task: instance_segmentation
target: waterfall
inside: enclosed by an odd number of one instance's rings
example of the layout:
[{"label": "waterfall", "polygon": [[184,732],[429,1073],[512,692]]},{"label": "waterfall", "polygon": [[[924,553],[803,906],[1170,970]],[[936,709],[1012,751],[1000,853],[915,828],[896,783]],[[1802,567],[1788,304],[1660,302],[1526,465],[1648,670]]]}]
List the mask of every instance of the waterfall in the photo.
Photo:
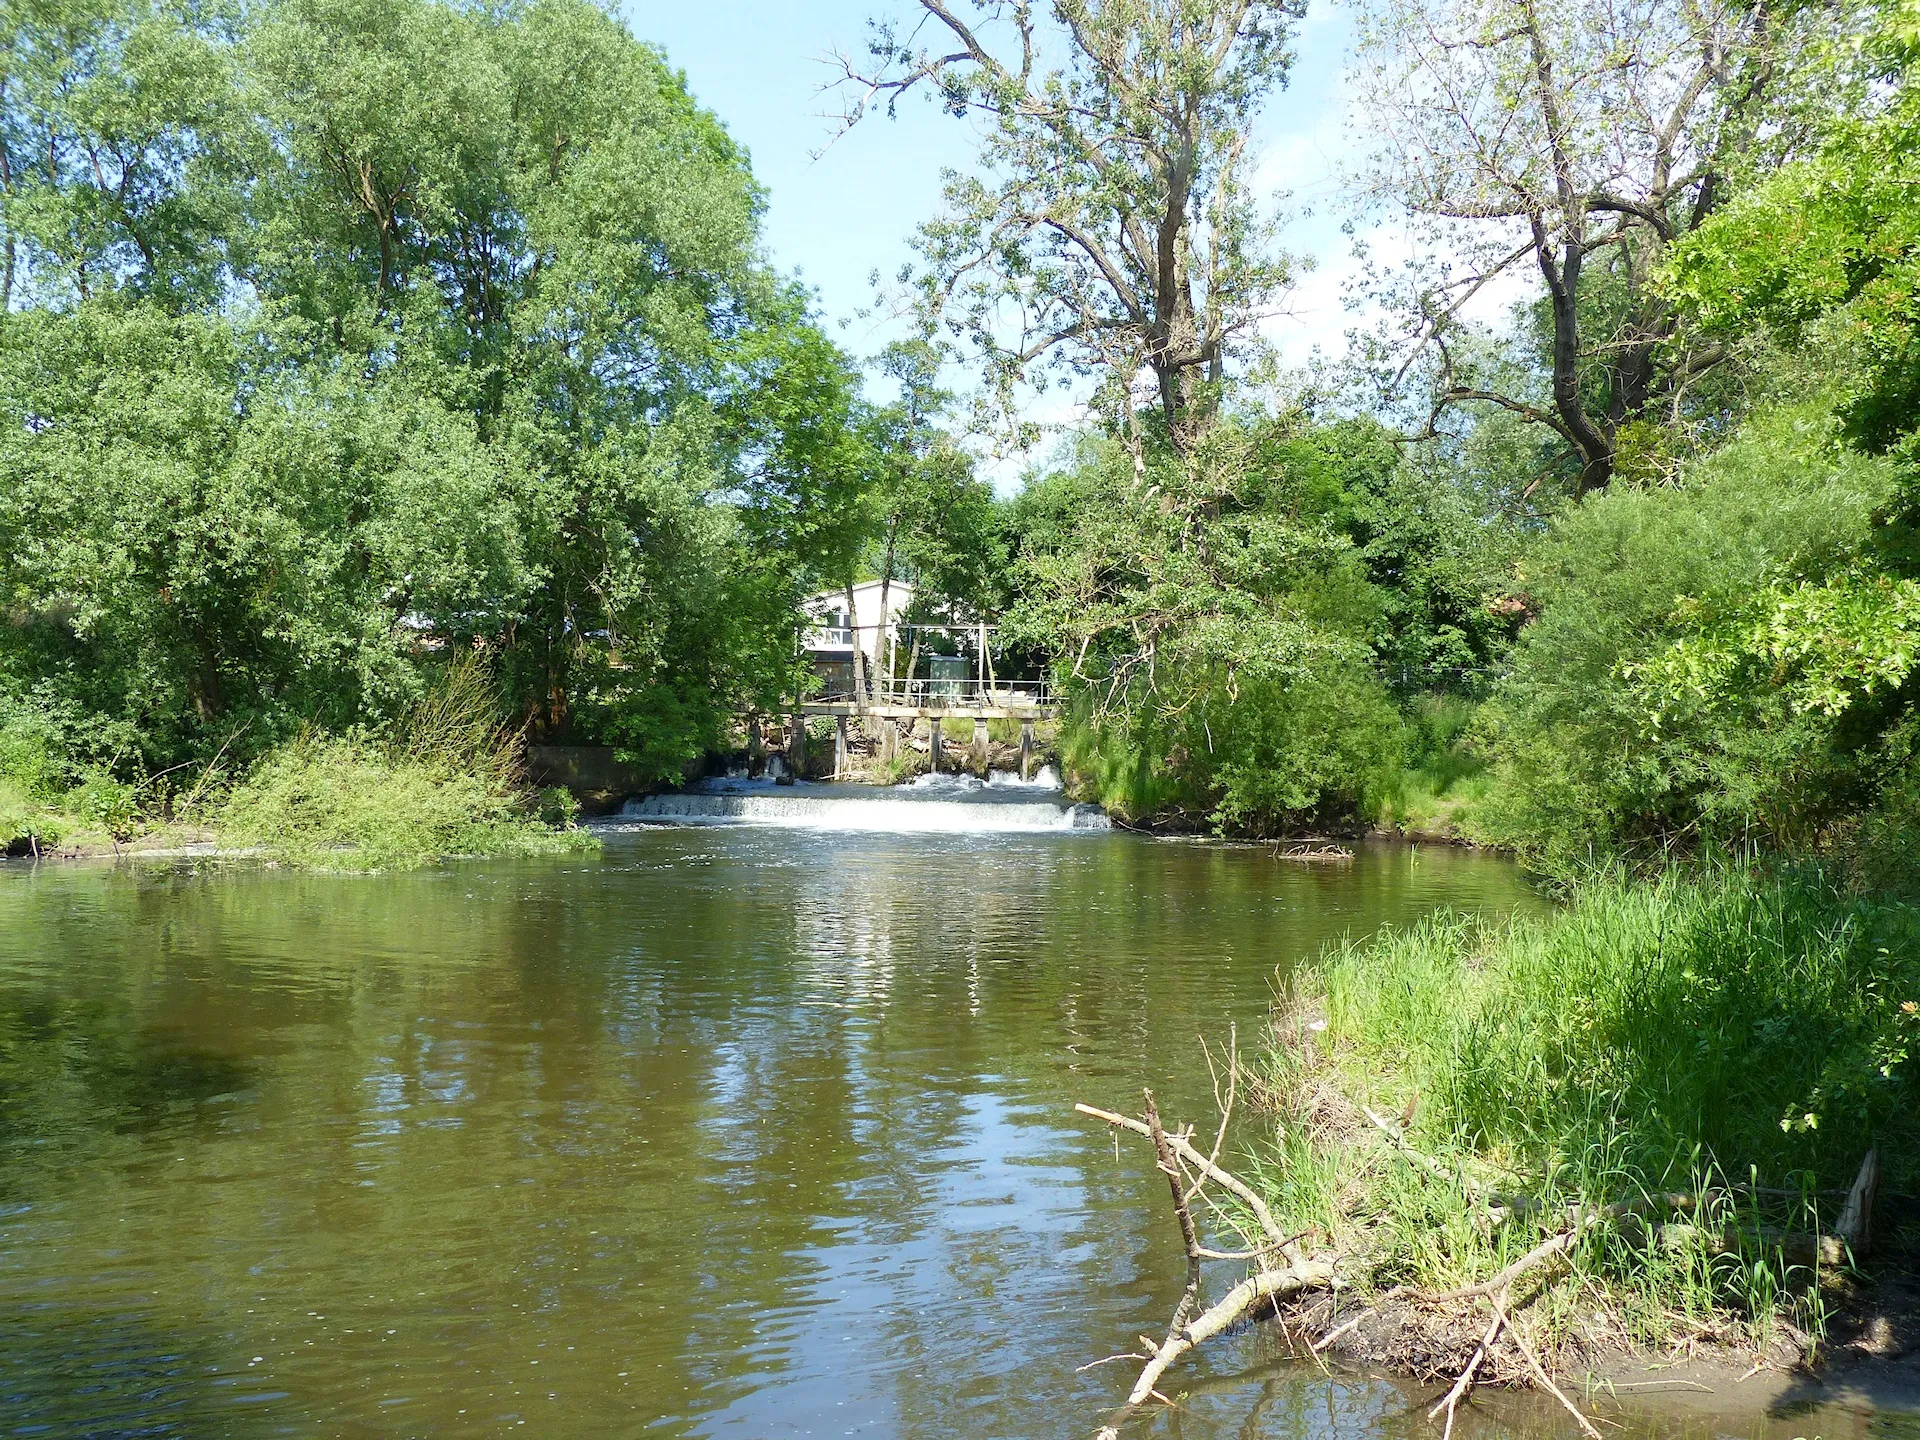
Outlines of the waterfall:
[{"label": "waterfall", "polygon": [[1029,782],[996,773],[988,782],[970,776],[928,775],[897,787],[806,783],[783,786],[734,778],[710,780],[687,791],[628,801],[618,820],[651,824],[747,824],[850,831],[905,833],[944,833],[1105,831],[1110,825],[1099,807],[1068,802],[1049,768]]}]

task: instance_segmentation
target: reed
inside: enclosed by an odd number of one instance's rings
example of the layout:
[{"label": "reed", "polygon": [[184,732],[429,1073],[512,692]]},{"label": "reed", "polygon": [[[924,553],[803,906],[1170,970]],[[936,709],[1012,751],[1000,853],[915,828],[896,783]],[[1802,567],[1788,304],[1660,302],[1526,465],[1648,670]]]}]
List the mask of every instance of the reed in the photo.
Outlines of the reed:
[{"label": "reed", "polygon": [[595,847],[597,841],[571,825],[573,809],[565,796],[534,791],[525,779],[522,738],[500,722],[498,697],[478,660],[461,661],[383,734],[333,736],[307,731],[265,756],[228,798],[217,819],[224,839],[258,846],[287,863],[338,869],[405,869],[451,856],[547,854]]},{"label": "reed", "polygon": [[[1683,1225],[1597,1226],[1569,1251],[1572,1275],[1549,1304],[1597,1306],[1647,1343],[1709,1316],[1763,1330],[1786,1306],[1804,1329],[1821,1321],[1819,1289],[1762,1236],[1832,1228],[1837,1199],[1876,1145],[1888,1185],[1910,1189],[1920,1158],[1920,1092],[1909,1056],[1920,1040],[1920,911],[1898,900],[1849,894],[1816,869],[1725,868],[1640,882],[1613,877],[1590,881],[1555,915],[1492,923],[1450,914],[1330,952],[1294,982],[1279,1012],[1265,1083],[1285,1136],[1263,1171],[1276,1211],[1324,1230],[1343,1252],[1367,1254],[1376,1281],[1441,1291],[1492,1275],[1542,1238],[1542,1217],[1677,1191],[1699,1199]],[[1407,1148],[1434,1161],[1434,1170],[1380,1155],[1386,1139],[1361,1107],[1403,1123]],[[1523,1216],[1489,1225],[1488,1195],[1526,1196]]]}]

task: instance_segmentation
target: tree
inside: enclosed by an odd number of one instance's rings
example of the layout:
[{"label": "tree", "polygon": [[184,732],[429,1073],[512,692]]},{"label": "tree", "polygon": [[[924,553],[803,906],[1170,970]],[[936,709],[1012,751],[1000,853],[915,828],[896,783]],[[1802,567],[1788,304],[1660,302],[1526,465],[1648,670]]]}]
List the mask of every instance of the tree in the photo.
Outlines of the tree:
[{"label": "tree", "polygon": [[1373,665],[1381,602],[1310,465],[1273,464],[1279,426],[1229,417],[1214,425],[1187,457],[1153,459],[1145,486],[1138,484],[1124,448],[1110,438],[1088,438],[1072,465],[1031,486],[1016,502],[1018,598],[1002,625],[1009,638],[1051,654],[1072,706],[1063,739],[1070,759],[1104,801],[1136,819],[1177,812],[1234,828],[1274,834],[1313,819],[1348,818],[1378,798],[1397,755],[1399,723]]},{"label": "tree", "polygon": [[1265,98],[1286,79],[1288,30],[1301,12],[1297,0],[1055,0],[1048,19],[1031,0],[975,0],[969,16],[948,0],[921,0],[918,24],[875,23],[868,65],[843,56],[849,124],[917,89],[931,90],[951,115],[984,117],[983,176],[948,176],[945,213],[922,228],[919,298],[928,321],[941,321],[978,353],[1002,417],[1012,418],[1016,385],[1043,382],[1046,372],[1101,376],[1108,412],[1123,418],[1137,462],[1145,446],[1132,399],[1137,375],[1152,372],[1166,438],[1178,452],[1189,450],[1213,417],[1231,361],[1256,342],[1256,326],[1287,281],[1290,266],[1272,247],[1273,225],[1248,189],[1244,171],[1250,126]]},{"label": "tree", "polygon": [[757,250],[762,199],[742,152],[659,55],[591,0],[479,5],[431,0],[22,0],[0,14],[0,220],[8,290],[0,322],[0,704],[34,695],[101,754],[163,766],[216,749],[236,729],[263,745],[302,720],[333,727],[388,721],[449,649],[485,648],[517,714],[540,737],[607,740],[662,777],[718,743],[737,708],[771,703],[792,683],[799,597],[823,569],[845,574],[867,537],[845,531],[845,496],[868,482],[854,369],[813,322],[806,297],[768,272]]},{"label": "tree", "polygon": [[1865,53],[1879,82],[1882,104],[1836,115],[1822,128],[1818,150],[1778,171],[1712,217],[1674,249],[1667,290],[1704,333],[1727,341],[1756,332],[1767,332],[1791,352],[1810,354],[1837,396],[1849,438],[1871,451],[1911,448],[1920,426],[1920,211],[1913,199],[1920,177],[1920,4],[1898,0],[1881,8]]},{"label": "tree", "polygon": [[[1815,21],[1757,0],[1636,0],[1626,6],[1583,0],[1546,8],[1534,0],[1382,0],[1366,13],[1361,96],[1381,142],[1367,188],[1412,216],[1423,253],[1395,301],[1433,394],[1428,434],[1448,408],[1478,403],[1501,407],[1557,435],[1574,457],[1578,494],[1608,485],[1627,427],[1682,414],[1691,389],[1728,354],[1724,341],[1689,328],[1655,282],[1672,245],[1701,226],[1740,181],[1764,135],[1777,152],[1799,133],[1786,119],[1779,92]],[[1464,352],[1464,311],[1478,294],[1531,268],[1544,288],[1545,369],[1540,393],[1496,382]]]},{"label": "tree", "polygon": [[486,440],[511,450],[526,468],[525,523],[545,579],[497,634],[514,696],[538,734],[612,734],[661,772],[716,743],[733,706],[769,702],[788,674],[800,576],[853,549],[833,520],[844,485],[845,387],[807,388],[847,368],[807,316],[802,298],[767,275],[755,255],[762,198],[739,148],[656,53],[587,0],[546,0],[493,10],[414,0],[280,0],[245,43],[263,126],[246,274],[259,290],[350,350],[469,410]]},{"label": "tree", "polygon": [[237,755],[279,739],[302,718],[339,726],[391,712],[418,692],[418,643],[424,630],[449,639],[490,630],[532,585],[512,478],[465,417],[389,378],[367,379],[349,362],[286,374],[276,347],[218,317],[168,317],[151,306],[96,299],[70,312],[15,315],[0,330],[0,686],[77,722],[95,756],[160,765],[234,741]]},{"label": "tree", "polygon": [[[865,562],[880,581],[879,615],[889,614],[893,581],[910,580],[916,587],[913,609],[920,614],[952,613],[957,607],[984,615],[995,583],[995,517],[991,487],[975,477],[972,458],[937,422],[952,400],[938,385],[940,351],[924,341],[903,341],[890,346],[880,357],[879,369],[899,386],[898,401],[872,410],[866,424],[874,455],[873,484],[866,501],[874,534],[866,548]],[[897,666],[895,656],[875,651],[889,678]],[[910,676],[919,652],[916,645],[907,666]]]},{"label": "tree", "polygon": [[0,314],[19,301],[58,302],[121,289],[154,297],[174,307],[208,302],[219,282],[237,197],[223,152],[234,117],[230,7],[173,0],[22,0],[0,13]]}]

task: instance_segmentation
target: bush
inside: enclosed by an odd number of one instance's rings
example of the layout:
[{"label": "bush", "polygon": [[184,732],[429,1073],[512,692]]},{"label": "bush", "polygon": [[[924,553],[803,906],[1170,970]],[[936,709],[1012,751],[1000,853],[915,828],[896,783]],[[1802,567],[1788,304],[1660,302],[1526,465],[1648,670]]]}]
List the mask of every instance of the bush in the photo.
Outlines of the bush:
[{"label": "bush", "polygon": [[139,815],[137,787],[118,779],[105,767],[90,767],[83,773],[79,784],[64,797],[63,807],[85,825],[102,830],[117,839],[126,839],[135,831]]},{"label": "bush", "polygon": [[[1831,417],[1810,409],[1765,415],[1672,487],[1620,488],[1567,511],[1522,572],[1538,618],[1524,630],[1485,714],[1498,776],[1483,815],[1491,832],[1549,869],[1566,872],[1595,855],[1657,856],[1716,843],[1806,848],[1838,820],[1869,805],[1875,786],[1877,737],[1907,704],[1900,687],[1853,691],[1837,710],[1814,685],[1832,647],[1824,633],[1850,593],[1827,582],[1871,569],[1890,535],[1876,520],[1898,491],[1894,466],[1841,449]],[[1796,656],[1770,638],[1789,621],[1813,626]]]},{"label": "bush", "polygon": [[570,828],[553,829],[540,818],[560,807],[524,784],[519,737],[503,730],[495,717],[496,698],[477,660],[459,664],[382,739],[363,734],[337,738],[306,732],[261,760],[223,806],[219,823],[228,836],[295,863],[350,868],[402,868],[449,856],[551,853],[594,846],[591,836]]},{"label": "bush", "polygon": [[1231,685],[1224,677],[1169,677],[1161,683],[1182,703],[1138,707],[1125,717],[1098,714],[1083,700],[1062,725],[1061,749],[1068,767],[1106,807],[1127,820],[1177,816],[1236,833],[1269,836],[1376,815],[1402,764],[1403,727],[1384,686],[1364,667],[1349,664],[1286,682],[1246,677]]},{"label": "bush", "polygon": [[68,827],[51,805],[65,787],[67,768],[57,732],[40,717],[29,711],[0,709],[0,851],[24,844],[47,844],[58,839]]}]

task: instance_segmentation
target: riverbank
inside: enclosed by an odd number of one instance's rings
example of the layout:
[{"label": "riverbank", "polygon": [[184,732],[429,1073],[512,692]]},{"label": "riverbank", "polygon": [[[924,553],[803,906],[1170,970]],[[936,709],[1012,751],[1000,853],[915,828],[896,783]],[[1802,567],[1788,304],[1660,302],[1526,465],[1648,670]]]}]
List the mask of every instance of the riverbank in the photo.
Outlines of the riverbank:
[{"label": "riverbank", "polygon": [[537,790],[528,779],[521,739],[500,730],[487,707],[458,692],[429,697],[387,735],[304,733],[269,751],[235,776],[210,763],[184,793],[167,792],[149,782],[131,785],[97,773],[72,786],[0,775],[0,854],[33,859],[79,859],[151,855],[247,855],[312,869],[392,870],[458,857],[550,854],[597,847],[598,840],[575,824],[578,806],[564,789]]},{"label": "riverbank", "polygon": [[[1260,1221],[1241,1230],[1285,1326],[1320,1353],[1470,1390],[1474,1383],[1632,1385],[1681,1360],[1808,1375],[1835,1355],[1864,1366],[1892,1364],[1920,1342],[1919,1208],[1920,1112],[1910,1055],[1920,1047],[1920,910],[1892,896],[1857,893],[1815,868],[1709,870],[1587,883],[1555,915],[1490,922],[1441,913],[1402,930],[1334,948],[1289,978],[1265,1046],[1242,1071],[1269,1136],[1242,1171]],[[1207,1331],[1207,1315],[1187,1315],[1174,1331]]]}]

